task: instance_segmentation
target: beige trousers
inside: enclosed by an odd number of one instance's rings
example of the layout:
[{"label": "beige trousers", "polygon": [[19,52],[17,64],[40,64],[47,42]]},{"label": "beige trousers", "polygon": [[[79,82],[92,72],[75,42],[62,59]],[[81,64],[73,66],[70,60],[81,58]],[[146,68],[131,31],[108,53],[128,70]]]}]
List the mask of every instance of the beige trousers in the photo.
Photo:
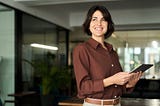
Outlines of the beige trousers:
[{"label": "beige trousers", "polygon": [[[84,101],[83,106],[103,106],[101,105],[99,105],[88,103]],[[120,102],[119,104],[115,105],[103,105],[104,106],[121,106]]]}]

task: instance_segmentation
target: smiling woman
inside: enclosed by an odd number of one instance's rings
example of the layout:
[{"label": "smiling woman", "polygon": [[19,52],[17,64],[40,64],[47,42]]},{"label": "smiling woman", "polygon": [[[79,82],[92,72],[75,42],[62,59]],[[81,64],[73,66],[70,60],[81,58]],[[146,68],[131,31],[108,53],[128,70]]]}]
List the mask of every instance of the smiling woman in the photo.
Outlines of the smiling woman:
[{"label": "smiling woman", "polygon": [[107,42],[105,42],[105,39],[109,38],[112,34],[114,31],[114,25],[110,14],[106,7],[99,5],[93,5],[88,11],[86,19],[83,24],[84,32],[91,37],[86,41],[77,45],[74,49],[73,54],[73,62],[77,85],[78,95],[79,98],[83,98],[84,100],[83,106],[119,106],[121,105],[120,98],[124,93],[132,91],[133,88],[138,81],[142,74],[141,72],[133,73],[128,73],[123,71],[120,64],[118,55],[111,44]]}]

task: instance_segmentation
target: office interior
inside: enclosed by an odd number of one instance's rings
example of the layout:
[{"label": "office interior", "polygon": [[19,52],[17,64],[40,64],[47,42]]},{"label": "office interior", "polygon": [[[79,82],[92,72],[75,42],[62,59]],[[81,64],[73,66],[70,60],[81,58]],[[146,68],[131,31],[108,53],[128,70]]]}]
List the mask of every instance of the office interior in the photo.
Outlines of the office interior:
[{"label": "office interior", "polygon": [[[134,91],[130,94],[125,94],[121,97],[126,99],[124,101],[131,97],[135,100],[140,99],[143,103],[143,99],[152,99],[158,101],[154,106],[159,106],[160,102],[160,27],[160,9],[158,0],[153,1],[147,0],[138,0],[132,1],[126,0],[111,0],[107,1],[103,0],[87,0],[82,2],[81,0],[73,1],[75,0],[67,1],[63,0],[61,1],[51,0],[45,1],[32,0],[28,1],[18,0],[0,0],[0,73],[0,99],[3,105],[8,106],[56,106],[60,101],[76,97],[76,85],[72,61],[72,52],[75,46],[79,43],[86,41],[89,37],[83,32],[82,25],[88,8],[94,4],[101,4],[106,6],[111,12],[115,26],[115,31],[110,38],[106,39],[106,42],[113,44],[114,49],[117,51],[121,65],[124,71],[129,72],[141,64],[153,64],[153,66],[145,72],[135,87]],[[19,105],[17,94],[24,95],[28,101],[20,104]],[[149,106],[148,104],[143,106]],[[30,101],[32,102],[27,105]]]}]

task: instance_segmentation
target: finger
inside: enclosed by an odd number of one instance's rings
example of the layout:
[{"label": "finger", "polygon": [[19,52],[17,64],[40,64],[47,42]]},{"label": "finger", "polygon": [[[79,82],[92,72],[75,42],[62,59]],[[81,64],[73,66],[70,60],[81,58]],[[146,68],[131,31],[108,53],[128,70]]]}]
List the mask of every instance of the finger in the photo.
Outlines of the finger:
[{"label": "finger", "polygon": [[139,72],[138,77],[139,79],[142,75],[142,72]]}]

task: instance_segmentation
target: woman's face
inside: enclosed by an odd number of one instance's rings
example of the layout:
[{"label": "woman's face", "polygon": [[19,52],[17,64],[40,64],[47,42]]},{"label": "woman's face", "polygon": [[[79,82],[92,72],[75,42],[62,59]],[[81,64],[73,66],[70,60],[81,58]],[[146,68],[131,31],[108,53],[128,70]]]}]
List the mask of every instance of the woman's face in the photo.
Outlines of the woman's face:
[{"label": "woman's face", "polygon": [[92,34],[92,36],[97,37],[104,37],[104,35],[107,31],[108,25],[108,23],[104,18],[102,14],[98,9],[97,11],[96,11],[93,13],[89,28]]}]

